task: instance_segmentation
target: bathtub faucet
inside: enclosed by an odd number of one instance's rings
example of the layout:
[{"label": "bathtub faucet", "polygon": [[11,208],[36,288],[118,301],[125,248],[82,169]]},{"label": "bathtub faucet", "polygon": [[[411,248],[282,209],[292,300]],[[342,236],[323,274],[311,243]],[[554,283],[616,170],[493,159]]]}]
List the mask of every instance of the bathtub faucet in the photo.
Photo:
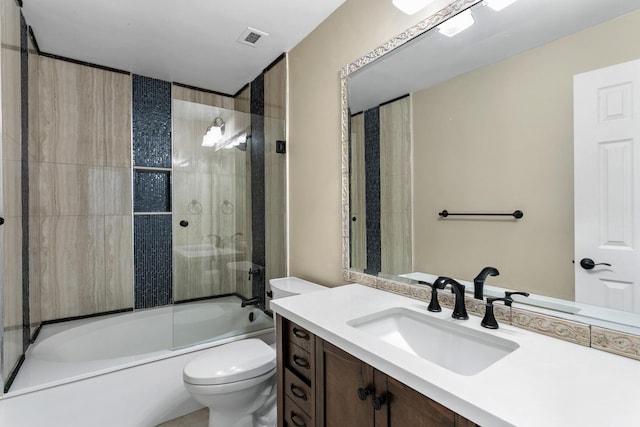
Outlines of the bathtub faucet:
[{"label": "bathtub faucet", "polygon": [[250,305],[260,306],[262,302],[260,297],[255,297],[241,301],[241,307],[243,307],[243,308]]}]

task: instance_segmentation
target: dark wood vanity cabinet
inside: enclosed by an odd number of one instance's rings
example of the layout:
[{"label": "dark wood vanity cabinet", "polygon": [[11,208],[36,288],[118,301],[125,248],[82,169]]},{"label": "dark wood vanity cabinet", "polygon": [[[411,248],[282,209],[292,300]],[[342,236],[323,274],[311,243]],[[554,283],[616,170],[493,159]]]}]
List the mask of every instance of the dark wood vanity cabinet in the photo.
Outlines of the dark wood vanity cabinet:
[{"label": "dark wood vanity cabinet", "polygon": [[315,336],[304,329],[277,315],[278,357],[278,427],[425,427],[429,426],[476,427],[473,423],[407,386],[375,369],[350,354]]}]

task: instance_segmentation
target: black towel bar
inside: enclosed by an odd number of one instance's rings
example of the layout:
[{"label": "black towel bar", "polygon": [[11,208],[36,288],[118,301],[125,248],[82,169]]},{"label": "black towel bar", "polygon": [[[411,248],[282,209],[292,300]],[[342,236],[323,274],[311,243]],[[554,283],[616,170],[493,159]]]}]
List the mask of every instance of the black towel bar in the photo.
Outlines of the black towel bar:
[{"label": "black towel bar", "polygon": [[442,210],[444,211],[439,212],[439,216],[446,218],[446,217],[451,216],[512,216],[517,219],[521,219],[523,217],[523,213],[521,210],[517,210],[512,213],[451,213],[446,210]]}]

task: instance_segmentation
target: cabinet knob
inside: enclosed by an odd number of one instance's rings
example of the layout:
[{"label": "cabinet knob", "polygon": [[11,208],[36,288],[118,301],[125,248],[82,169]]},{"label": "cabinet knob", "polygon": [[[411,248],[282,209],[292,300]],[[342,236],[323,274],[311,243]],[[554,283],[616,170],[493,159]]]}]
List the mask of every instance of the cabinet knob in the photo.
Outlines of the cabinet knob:
[{"label": "cabinet knob", "polygon": [[384,395],[380,396],[374,396],[372,399],[372,404],[373,408],[377,411],[382,409],[386,402],[386,397],[387,396]]},{"label": "cabinet knob", "polygon": [[310,339],[310,338],[309,334],[299,329],[294,327],[292,331],[295,336],[302,339],[309,341]]},{"label": "cabinet knob", "polygon": [[298,427],[306,427],[306,424],[302,418],[297,414],[293,411],[291,411],[290,416],[290,418],[293,424]]},{"label": "cabinet knob", "polygon": [[358,387],[357,393],[360,400],[365,401],[371,393],[371,390],[367,387],[360,387],[359,389]]},{"label": "cabinet knob", "polygon": [[293,355],[293,363],[298,366],[306,369],[310,369],[310,365],[308,361],[307,360],[296,355]]},{"label": "cabinet knob", "polygon": [[290,390],[293,395],[297,398],[301,399],[306,402],[307,398],[307,397],[304,391],[298,387],[297,387],[293,384],[290,385]]}]

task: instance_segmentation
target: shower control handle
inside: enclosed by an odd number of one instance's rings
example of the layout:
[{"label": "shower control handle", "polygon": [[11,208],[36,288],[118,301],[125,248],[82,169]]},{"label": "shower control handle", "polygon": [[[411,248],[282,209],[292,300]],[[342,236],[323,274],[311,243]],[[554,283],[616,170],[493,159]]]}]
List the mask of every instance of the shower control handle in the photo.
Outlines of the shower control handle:
[{"label": "shower control handle", "polygon": [[180,226],[183,227],[187,227],[189,224],[189,222],[185,220],[181,220],[179,223]]}]

